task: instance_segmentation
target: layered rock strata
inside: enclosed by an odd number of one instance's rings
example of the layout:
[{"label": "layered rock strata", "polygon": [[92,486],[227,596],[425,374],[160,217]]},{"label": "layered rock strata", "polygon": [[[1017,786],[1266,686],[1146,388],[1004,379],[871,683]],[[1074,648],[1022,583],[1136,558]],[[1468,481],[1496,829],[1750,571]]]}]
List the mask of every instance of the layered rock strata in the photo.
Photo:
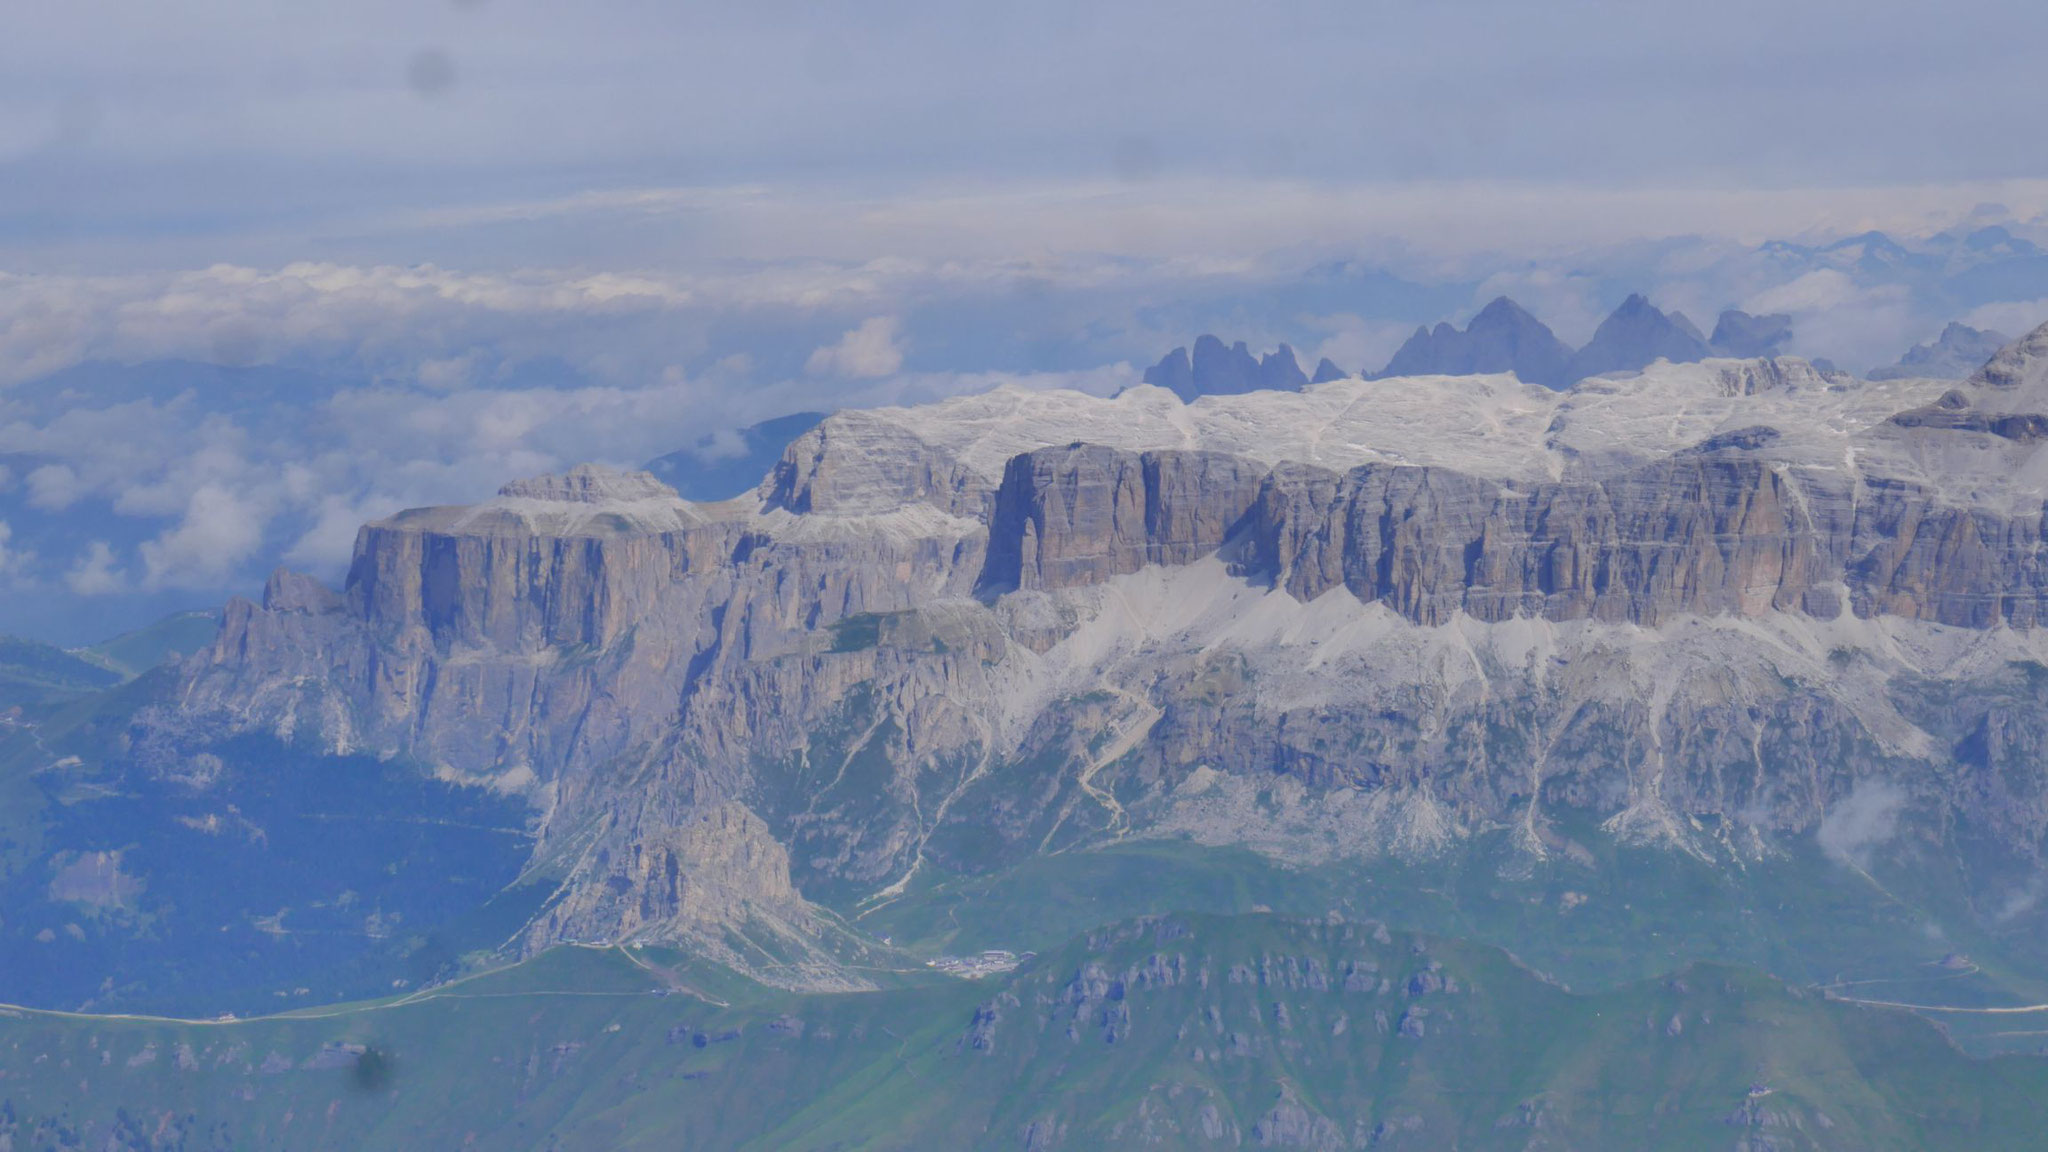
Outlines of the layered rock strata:
[{"label": "layered rock strata", "polygon": [[218,643],[183,667],[178,717],[149,720],[167,731],[257,729],[410,759],[445,775],[525,792],[543,824],[542,862],[570,879],[565,896],[530,928],[529,942],[598,937],[711,939],[751,923],[799,941],[830,931],[814,907],[899,893],[929,865],[970,872],[1059,847],[1167,833],[1248,845],[1287,858],[1433,852],[1487,827],[1516,829],[1531,853],[1558,850],[1546,811],[1588,809],[1618,834],[1695,850],[1763,851],[1769,837],[1808,831],[1874,776],[2027,854],[2038,850],[2048,807],[2019,765],[2048,739],[2024,666],[2047,663],[2040,550],[2048,458],[1997,422],[2048,412],[2048,333],[1964,383],[1859,382],[1793,361],[1704,361],[1553,392],[1501,377],[1350,381],[1184,403],[1146,387],[1113,399],[1008,390],[923,408],[838,414],[794,443],[755,495],[717,505],[686,503],[649,477],[585,471],[513,485],[476,508],[419,509],[364,528],[343,590],[281,574],[259,604],[233,604]]}]

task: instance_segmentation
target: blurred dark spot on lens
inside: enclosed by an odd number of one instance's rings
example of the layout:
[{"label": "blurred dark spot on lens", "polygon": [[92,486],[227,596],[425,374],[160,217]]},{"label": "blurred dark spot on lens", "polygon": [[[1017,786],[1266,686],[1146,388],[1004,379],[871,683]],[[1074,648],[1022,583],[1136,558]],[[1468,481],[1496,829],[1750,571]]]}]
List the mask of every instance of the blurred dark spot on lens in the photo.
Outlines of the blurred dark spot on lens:
[{"label": "blurred dark spot on lens", "polygon": [[1156,148],[1149,139],[1141,136],[1125,136],[1118,139],[1112,147],[1111,158],[1112,171],[1118,180],[1134,183],[1148,181],[1158,175],[1161,169],[1161,160]]},{"label": "blurred dark spot on lens", "polygon": [[395,1071],[393,1062],[389,1054],[372,1045],[358,1055],[350,1072],[350,1085],[359,1091],[372,1092],[381,1090],[389,1085]]},{"label": "blurred dark spot on lens", "polygon": [[452,88],[456,79],[453,63],[444,51],[430,48],[415,53],[408,62],[406,72],[407,84],[421,97],[438,97]]}]

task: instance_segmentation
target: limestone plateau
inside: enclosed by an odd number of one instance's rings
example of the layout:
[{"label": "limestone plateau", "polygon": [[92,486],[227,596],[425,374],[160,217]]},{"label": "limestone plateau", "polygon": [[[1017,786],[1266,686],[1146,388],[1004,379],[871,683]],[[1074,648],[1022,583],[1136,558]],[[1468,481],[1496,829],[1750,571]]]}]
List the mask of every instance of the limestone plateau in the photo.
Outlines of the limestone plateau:
[{"label": "limestone plateau", "polygon": [[[280,572],[259,604],[235,601],[213,646],[184,663],[175,705],[143,713],[131,740],[170,765],[193,732],[254,731],[392,758],[527,796],[542,827],[535,867],[565,881],[522,945],[593,939],[684,942],[784,984],[853,988],[863,981],[830,947],[842,911],[890,900],[929,873],[987,873],[1038,854],[1148,836],[1242,845],[1286,861],[1443,853],[1481,831],[1508,829],[1531,856],[1574,851],[1559,814],[1589,814],[1607,835],[1733,863],[1765,856],[1849,809],[2033,858],[2048,827],[2040,761],[2048,731],[2034,688],[2047,671],[2048,327],[2003,351],[1971,381],[1861,381],[1792,359],[1703,360],[1551,390],[1504,375],[1340,381],[1183,401],[1162,387],[1136,387],[1115,398],[1009,389],[915,408],[839,412],[795,442],[752,494],[718,504],[687,503],[651,476],[588,469],[512,484],[482,505],[412,510],[362,528],[344,588]],[[780,941],[772,971],[733,940]]]}]

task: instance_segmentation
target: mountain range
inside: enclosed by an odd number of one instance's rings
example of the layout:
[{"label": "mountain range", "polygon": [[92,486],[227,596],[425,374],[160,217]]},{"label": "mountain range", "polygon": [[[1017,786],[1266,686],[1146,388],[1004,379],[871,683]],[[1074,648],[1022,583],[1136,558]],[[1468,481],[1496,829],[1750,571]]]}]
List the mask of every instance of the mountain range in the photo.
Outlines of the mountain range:
[{"label": "mountain range", "polygon": [[[629,468],[682,452],[687,472],[662,473],[687,499],[726,499],[750,487],[784,444],[748,446],[745,428],[771,415],[932,399],[1004,380],[1110,390],[1174,346],[1205,332],[1249,339],[1253,360],[1289,342],[1310,381],[1379,370],[1402,336],[1488,301],[1502,291],[1492,269],[1425,258],[1372,260],[1293,253],[1210,275],[1152,263],[1040,280],[928,281],[888,304],[906,360],[899,376],[840,378],[810,369],[812,355],[877,316],[872,302],[724,314],[703,299],[626,318],[602,335],[526,329],[475,297],[465,327],[401,324],[395,346],[324,284],[307,289],[340,310],[341,329],[274,327],[245,285],[269,282],[207,275],[236,316],[224,338],[82,327],[83,343],[51,329],[22,350],[0,400],[0,631],[64,646],[86,645],[182,610],[217,608],[229,595],[253,595],[279,563],[341,582],[357,524],[410,505],[477,502],[512,477],[594,459]],[[1992,213],[1954,230],[1745,245],[1701,237],[1622,249],[1566,248],[1528,262],[1520,274],[1581,291],[1605,311],[1639,288],[1655,302],[1706,300],[1795,314],[1801,344],[1857,370],[1891,362],[1950,321],[2020,333],[2040,317],[2032,303],[2048,297],[2048,263],[2033,224],[1990,225]],[[152,315],[159,288],[136,281],[105,317]],[[17,285],[52,308],[84,306],[60,277]],[[1714,317],[1686,304],[1691,320],[1712,333]],[[716,476],[716,488],[694,487],[694,475]],[[1509,293],[1552,318],[1518,287]]]},{"label": "mountain range", "polygon": [[[155,1132],[344,1146],[387,1123],[622,1146],[697,1136],[706,1147],[1444,1146],[2027,1146],[2041,1099],[2030,1031],[2010,1023],[2046,1001],[2048,654],[2040,538],[2048,480],[2048,326],[2003,349],[1969,379],[1860,381],[1789,357],[1663,362],[1554,389],[1499,373],[1296,383],[1295,361],[1200,342],[1189,360],[1291,383],[1186,399],[1162,385],[1105,397],[1011,387],[926,405],[837,412],[798,435],[748,493],[692,502],[653,474],[586,467],[512,482],[481,504],[413,509],[364,525],[340,587],[281,569],[258,600],[231,601],[199,650],[150,669],[139,642],[108,676],[25,649],[18,663],[35,682],[0,727],[0,968],[19,1016],[0,1020],[0,1041],[47,1056],[5,1122],[101,1127],[164,1115]],[[1603,325],[1602,353],[1698,333],[1638,300]],[[1773,319],[1722,320],[1718,337],[1771,343]],[[1487,323],[1530,332],[1505,305]]]},{"label": "mountain range", "polygon": [[[1293,349],[1284,343],[1263,357],[1254,357],[1242,340],[1226,348],[1219,338],[1206,334],[1195,340],[1192,358],[1185,347],[1176,347],[1142,377],[1145,384],[1164,388],[1187,402],[1203,395],[1233,395],[1262,389],[1299,390],[1311,382],[1298,366]],[[1318,365],[1318,383],[1335,367],[1326,359]]]},{"label": "mountain range", "polygon": [[[1521,380],[1559,389],[1591,376],[1640,370],[1659,360],[1686,364],[1712,358],[1772,358],[1784,354],[1792,342],[1792,317],[1779,313],[1756,315],[1732,309],[1721,312],[1710,338],[1681,313],[1664,313],[1639,294],[1632,294],[1603,321],[1586,347],[1575,350],[1558,339],[1549,327],[1506,296],[1494,298],[1462,330],[1444,322],[1417,329],[1373,378],[1513,372]],[[1146,383],[1167,387],[1187,401],[1201,395],[1228,395],[1261,388],[1293,389],[1343,378],[1348,374],[1325,357],[1312,380],[1301,380],[1292,349],[1284,345],[1260,361],[1240,341],[1227,352],[1219,339],[1206,335],[1196,342],[1198,357],[1191,366],[1185,348],[1177,348],[1143,376]],[[1870,380],[1914,378],[1966,379],[2011,339],[1952,321],[1934,341],[1909,349],[1897,363],[1870,372]],[[1834,366],[1823,360],[1813,362],[1828,372]]]},{"label": "mountain range", "polygon": [[[1660,359],[1687,364],[1712,357],[1767,358],[1783,354],[1791,340],[1791,317],[1783,314],[1756,316],[1736,310],[1723,311],[1710,340],[1681,313],[1666,314],[1635,293],[1604,320],[1588,344],[1576,351],[1557,338],[1550,328],[1506,296],[1497,297],[1478,312],[1463,330],[1446,323],[1418,328],[1374,378],[1514,372],[1522,380],[1558,390],[1589,376],[1639,370]],[[1299,389],[1303,384],[1342,379],[1347,373],[1325,358],[1312,381],[1302,380],[1291,349],[1284,345],[1261,361],[1253,357],[1242,341],[1226,352],[1219,339],[1206,335],[1196,342],[1196,356],[1191,364],[1184,348],[1177,348],[1144,374],[1144,382],[1168,388],[1185,401],[1203,395],[1230,395],[1261,388]]]}]

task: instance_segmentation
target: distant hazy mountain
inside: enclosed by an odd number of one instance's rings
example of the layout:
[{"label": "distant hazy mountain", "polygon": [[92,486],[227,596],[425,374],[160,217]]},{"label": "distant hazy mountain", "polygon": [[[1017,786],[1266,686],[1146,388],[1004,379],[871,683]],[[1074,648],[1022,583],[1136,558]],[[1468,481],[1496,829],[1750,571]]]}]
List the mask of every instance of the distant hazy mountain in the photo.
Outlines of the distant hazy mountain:
[{"label": "distant hazy mountain", "polygon": [[1461,331],[1444,322],[1432,329],[1418,328],[1390,361],[1380,376],[1458,375],[1513,372],[1522,380],[1560,389],[1571,382],[1565,368],[1572,352],[1546,325],[1504,295],[1492,301]]},{"label": "distant hazy mountain", "polygon": [[1775,357],[1785,352],[1790,344],[1792,333],[1791,316],[1780,313],[1754,315],[1731,309],[1721,313],[1710,341],[1712,351],[1717,355],[1739,358]]},{"label": "distant hazy mountain", "polygon": [[1299,390],[1310,382],[1297,363],[1293,349],[1285,344],[1262,358],[1253,356],[1243,340],[1226,347],[1219,338],[1205,333],[1195,341],[1191,358],[1186,347],[1177,347],[1143,375],[1144,382],[1169,389],[1187,403],[1202,395],[1234,395],[1260,390]]},{"label": "distant hazy mountain", "polygon": [[1713,354],[1706,339],[1682,313],[1664,313],[1639,294],[1632,294],[1601,323],[1592,340],[1572,358],[1565,372],[1568,379],[1574,381],[1596,375],[1624,371],[1637,371],[1661,358],[1676,363],[1696,362]]},{"label": "distant hazy mountain", "polygon": [[1863,285],[1902,285],[1930,306],[1938,305],[1958,312],[1996,301],[2035,299],[2048,292],[2048,255],[2039,246],[1999,225],[1956,230],[1904,243],[1876,231],[1815,247],[1777,240],[1760,246],[1757,254],[1792,276],[1824,267],[1844,272]]},{"label": "distant hazy mountain", "polygon": [[801,412],[768,420],[739,430],[737,443],[721,445],[715,437],[706,436],[694,447],[667,454],[647,463],[644,468],[689,500],[703,502],[731,499],[758,485],[789,443],[823,421],[825,413]]},{"label": "distant hazy mountain", "polygon": [[1871,371],[1868,378],[1874,381],[1909,378],[1967,379],[2012,340],[1999,332],[1975,329],[1957,322],[1950,322],[1935,341],[1916,345],[1905,353],[1896,364]]},{"label": "distant hazy mountain", "polygon": [[1710,341],[1681,313],[1665,314],[1640,295],[1632,295],[1603,322],[1590,343],[1575,353],[1543,323],[1506,296],[1494,299],[1462,331],[1447,323],[1419,328],[1391,359],[1379,377],[1480,374],[1511,371],[1524,381],[1561,389],[1587,376],[1643,368],[1661,358],[1683,364],[1716,355],[1740,358],[1772,357],[1784,352],[1792,339],[1791,316],[1783,314],[1754,315],[1733,309],[1722,312]]},{"label": "distant hazy mountain", "polygon": [[1322,358],[1319,362],[1315,372],[1310,382],[1315,385],[1341,379],[1347,378],[1349,374],[1337,366],[1334,362],[1327,358]]}]

